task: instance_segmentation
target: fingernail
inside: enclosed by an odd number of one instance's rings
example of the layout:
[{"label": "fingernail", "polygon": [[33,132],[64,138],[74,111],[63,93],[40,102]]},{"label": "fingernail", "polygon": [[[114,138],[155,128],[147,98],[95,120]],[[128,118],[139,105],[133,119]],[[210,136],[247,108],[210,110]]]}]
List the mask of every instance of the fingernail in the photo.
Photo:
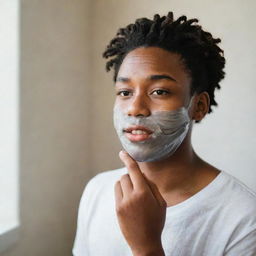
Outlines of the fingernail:
[{"label": "fingernail", "polygon": [[127,155],[126,151],[122,150],[119,152],[119,157],[122,158],[124,158],[126,155],[127,157]]}]

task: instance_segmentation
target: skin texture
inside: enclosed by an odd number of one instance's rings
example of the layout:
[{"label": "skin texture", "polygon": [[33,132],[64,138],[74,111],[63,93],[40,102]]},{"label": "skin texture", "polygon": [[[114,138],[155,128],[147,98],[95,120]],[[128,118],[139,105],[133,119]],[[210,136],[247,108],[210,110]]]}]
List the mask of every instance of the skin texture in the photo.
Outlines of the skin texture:
[{"label": "skin texture", "polygon": [[[164,255],[163,249],[161,243],[161,235],[165,220],[166,207],[172,206],[185,200],[197,193],[206,186],[219,174],[219,170],[204,161],[195,153],[191,144],[191,138],[192,126],[183,142],[173,155],[164,160],[153,162],[137,162],[126,153],[122,153],[119,155],[124,164],[127,168],[128,174],[123,175],[120,180],[116,182],[115,187],[116,210],[119,224],[124,236],[135,255]],[[149,116],[153,111],[162,110],[173,110],[183,106],[188,106],[190,98],[190,90],[191,78],[189,73],[186,69],[179,55],[162,49],[157,47],[146,47],[134,49],[125,57],[118,73],[117,80],[115,87],[117,94],[115,104],[119,106],[127,115],[138,116]],[[208,112],[209,106],[209,96],[206,91],[196,95],[193,101],[189,114],[193,120],[202,120]],[[152,79],[152,75],[167,75],[173,79]]]}]

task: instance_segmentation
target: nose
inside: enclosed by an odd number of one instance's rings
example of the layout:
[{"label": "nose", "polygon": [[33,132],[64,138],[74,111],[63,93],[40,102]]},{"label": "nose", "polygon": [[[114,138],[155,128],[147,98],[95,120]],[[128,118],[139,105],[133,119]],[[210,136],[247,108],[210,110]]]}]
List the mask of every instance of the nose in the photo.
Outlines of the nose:
[{"label": "nose", "polygon": [[128,111],[127,112],[128,116],[134,116],[136,117],[141,116],[145,116],[145,117],[150,115],[150,111],[146,97],[142,95],[137,95],[136,97],[135,95],[129,103]]}]

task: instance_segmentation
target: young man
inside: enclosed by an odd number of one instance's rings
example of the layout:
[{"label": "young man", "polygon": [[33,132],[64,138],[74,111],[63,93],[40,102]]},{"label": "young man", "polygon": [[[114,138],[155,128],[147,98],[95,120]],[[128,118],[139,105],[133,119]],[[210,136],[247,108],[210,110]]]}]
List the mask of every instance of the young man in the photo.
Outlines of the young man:
[{"label": "young man", "polygon": [[131,255],[142,256],[146,255],[159,256],[163,255],[178,256],[256,256],[256,194],[235,178],[224,171],[218,169],[206,162],[197,155],[191,144],[191,134],[194,122],[200,122],[216,103],[214,96],[215,88],[220,89],[219,83],[224,76],[225,61],[222,50],[217,46],[221,39],[214,39],[210,33],[206,32],[197,24],[198,20],[194,19],[189,20],[183,16],[174,21],[172,12],[165,16],[155,15],[153,20],[145,18],[137,19],[135,23],[119,30],[115,38],[111,41],[103,55],[106,58],[112,57],[107,63],[107,70],[114,69],[114,77],[116,92],[116,98],[114,110],[114,125],[124,150],[118,154],[126,167],[120,169],[104,172],[97,175],[88,182],[80,202],[77,232],[73,252],[74,256],[126,256]]}]

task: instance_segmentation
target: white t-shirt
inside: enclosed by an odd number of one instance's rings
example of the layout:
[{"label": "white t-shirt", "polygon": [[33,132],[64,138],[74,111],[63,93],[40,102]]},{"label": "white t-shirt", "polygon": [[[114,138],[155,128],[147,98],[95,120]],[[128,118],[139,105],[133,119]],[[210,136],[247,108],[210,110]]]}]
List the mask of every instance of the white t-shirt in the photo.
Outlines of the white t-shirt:
[{"label": "white t-shirt", "polygon": [[[200,191],[186,200],[174,206],[167,207],[166,214],[166,220],[161,238],[165,256],[256,256],[256,193],[254,192],[241,182],[226,172],[222,171],[213,181]],[[108,171],[95,175],[87,184],[81,199],[79,209],[77,227],[77,232],[73,249],[73,256],[131,256],[133,255],[120,229],[117,218],[115,208],[115,202],[114,185],[121,176],[128,171],[124,168]]]}]

